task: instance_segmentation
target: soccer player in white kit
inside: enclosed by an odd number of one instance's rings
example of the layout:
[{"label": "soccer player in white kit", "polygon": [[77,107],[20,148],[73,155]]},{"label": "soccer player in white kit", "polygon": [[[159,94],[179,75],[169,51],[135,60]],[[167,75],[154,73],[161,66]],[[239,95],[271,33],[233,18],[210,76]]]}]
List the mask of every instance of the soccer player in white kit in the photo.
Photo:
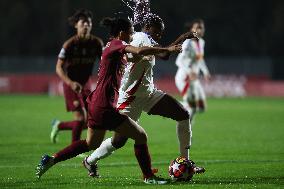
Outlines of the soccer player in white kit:
[{"label": "soccer player in white kit", "polygon": [[[121,84],[117,106],[120,111],[126,114],[135,121],[139,121],[142,111],[146,112],[150,115],[158,115],[172,119],[177,121],[177,133],[179,144],[180,155],[189,159],[189,149],[191,145],[191,131],[190,116],[180,103],[172,97],[155,87],[153,81],[153,67],[155,64],[155,56],[134,57],[129,54],[128,63]],[[160,39],[164,29],[164,24],[161,18],[155,14],[149,13],[143,23],[141,32],[136,32],[133,36],[133,40],[130,44],[138,47],[147,46],[155,46],[159,45],[156,41]],[[88,169],[90,175],[98,175],[97,169],[92,169],[92,165],[96,165],[99,160],[108,156],[117,149],[123,147],[127,140],[127,137],[121,137],[118,141],[111,138],[106,139],[99,148],[95,150],[92,154],[83,161],[84,166]],[[198,35],[194,32],[189,32],[182,35],[174,42],[170,45],[178,44],[182,42],[187,38],[192,38]],[[202,173],[206,170],[204,168],[195,166],[195,173]],[[159,58],[167,59],[170,54],[160,54]]]},{"label": "soccer player in white kit", "polygon": [[189,27],[189,31],[196,31],[198,34],[199,40],[193,39],[188,39],[184,41],[182,47],[182,52],[178,56],[176,60],[176,64],[178,68],[175,78],[175,82],[177,87],[183,98],[182,103],[186,109],[190,112],[192,118],[196,112],[204,112],[206,108],[206,96],[203,88],[199,79],[202,72],[205,80],[207,80],[211,77],[208,69],[204,60],[204,47],[205,43],[202,37],[204,36],[205,28],[203,19],[195,19],[190,23]]}]

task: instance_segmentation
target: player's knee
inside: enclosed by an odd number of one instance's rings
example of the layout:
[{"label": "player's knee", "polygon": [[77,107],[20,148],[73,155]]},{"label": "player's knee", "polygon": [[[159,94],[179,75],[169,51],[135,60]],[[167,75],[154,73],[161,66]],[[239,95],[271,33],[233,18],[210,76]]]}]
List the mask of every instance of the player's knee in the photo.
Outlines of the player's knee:
[{"label": "player's knee", "polygon": [[74,116],[76,121],[78,121],[83,124],[85,124],[86,120],[85,121],[85,117],[83,113],[76,113],[78,114],[74,114],[76,115]]},{"label": "player's knee", "polygon": [[82,126],[86,123],[84,117],[80,117],[76,120],[80,123],[80,126]]},{"label": "player's knee", "polygon": [[126,143],[128,139],[129,138],[122,138],[118,139],[112,139],[111,144],[112,142],[112,146],[116,148],[117,149],[118,149],[124,146]]},{"label": "player's knee", "polygon": [[147,134],[144,132],[140,132],[136,140],[137,142],[142,143],[147,143],[147,138],[148,140]]},{"label": "player's knee", "polygon": [[79,107],[80,103],[79,101],[75,100],[74,102],[73,100],[73,104],[77,109]]},{"label": "player's knee", "polygon": [[202,113],[206,111],[206,106],[204,100],[200,100],[199,102],[198,100],[198,112]]},{"label": "player's knee", "polygon": [[184,108],[181,108],[183,109],[179,111],[176,117],[176,121],[179,121],[186,120],[190,119],[190,116],[188,111]]}]

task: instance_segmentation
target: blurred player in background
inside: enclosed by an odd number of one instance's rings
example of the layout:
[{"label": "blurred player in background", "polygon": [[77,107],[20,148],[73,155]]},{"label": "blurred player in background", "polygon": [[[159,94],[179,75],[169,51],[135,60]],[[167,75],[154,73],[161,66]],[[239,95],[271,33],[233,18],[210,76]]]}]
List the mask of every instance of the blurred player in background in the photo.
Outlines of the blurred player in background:
[{"label": "blurred player in background", "polygon": [[[114,141],[119,140],[121,138],[130,138],[135,141],[134,148],[136,158],[142,171],[145,183],[150,184],[165,184],[167,181],[154,175],[152,171],[150,155],[148,151],[147,140],[147,135],[144,129],[126,115],[119,112],[116,108],[116,103],[122,75],[124,71],[124,67],[127,62],[126,59],[126,53],[130,53],[142,55],[146,55],[162,53],[178,52],[181,50],[181,46],[171,46],[167,48],[153,47],[135,47],[127,44],[126,42],[130,42],[134,30],[131,21],[124,19],[117,19],[105,18],[102,22],[102,24],[110,28],[110,33],[113,38],[106,46],[103,52],[99,70],[97,87],[89,96],[87,100],[88,104],[88,126],[87,139],[75,141],[70,145],[57,153],[51,157],[47,155],[43,156],[41,161],[36,170],[36,176],[39,178],[51,167],[57,163],[71,158],[77,155],[99,147],[103,141],[106,131],[109,130],[114,131],[113,138]],[[96,169],[95,167],[88,164],[84,164],[85,167],[89,169]]]},{"label": "blurred player in background", "polygon": [[63,85],[66,108],[68,112],[73,112],[74,117],[74,121],[61,122],[55,119],[52,124],[52,130],[50,136],[51,142],[56,143],[59,130],[72,130],[72,142],[79,140],[83,129],[87,128],[86,125],[86,105],[85,101],[91,90],[89,81],[96,59],[101,57],[103,44],[101,39],[91,34],[92,26],[92,13],[88,10],[82,9],[76,11],[74,15],[69,18],[69,24],[76,29],[77,33],[65,42],[59,54],[56,69],[57,74],[63,82]]},{"label": "blurred player in background", "polygon": [[[164,59],[168,59],[170,55],[169,53],[160,53],[160,54],[148,56],[140,57],[128,55],[128,64],[124,74],[119,92],[119,96],[117,105],[117,109],[129,116],[135,121],[138,122],[143,111],[150,115],[158,115],[169,118],[177,121],[177,134],[180,145],[180,155],[189,159],[189,149],[191,145],[191,132],[190,117],[188,113],[179,102],[172,97],[155,87],[153,80],[153,68],[155,64],[155,57]],[[146,10],[148,4],[144,4],[140,1],[136,6],[134,12],[134,23],[142,25],[142,32],[135,32],[131,45],[138,47],[148,46],[151,47],[160,45],[156,42],[159,41],[164,31],[164,22],[159,16]],[[87,164],[96,165],[99,160],[112,154],[112,152],[126,144],[127,138],[120,138],[119,141],[108,138],[102,144],[99,148],[88,157],[85,158],[84,163]],[[188,38],[193,38],[198,35],[194,32],[189,32],[180,36],[169,46],[181,43]],[[196,173],[201,173],[205,171],[204,168],[195,166]],[[89,175],[97,175],[97,169],[93,170],[89,169]]]},{"label": "blurred player in background", "polygon": [[185,40],[182,46],[183,50],[178,56],[176,60],[176,64],[178,68],[175,78],[175,82],[177,87],[183,98],[182,102],[184,106],[191,114],[191,118],[192,120],[196,112],[204,112],[206,108],[206,98],[204,90],[201,84],[199,79],[202,75],[207,82],[210,77],[210,74],[204,60],[204,48],[205,42],[203,38],[205,31],[204,21],[201,19],[195,19],[188,25],[189,31],[196,31],[199,37],[199,40],[195,39],[189,39]]}]

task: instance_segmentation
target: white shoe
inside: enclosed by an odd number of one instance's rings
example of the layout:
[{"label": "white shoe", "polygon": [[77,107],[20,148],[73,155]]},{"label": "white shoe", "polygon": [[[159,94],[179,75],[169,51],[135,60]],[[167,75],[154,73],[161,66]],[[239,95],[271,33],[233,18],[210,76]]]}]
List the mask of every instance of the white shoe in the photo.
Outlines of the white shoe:
[{"label": "white shoe", "polygon": [[82,162],[83,166],[88,170],[88,174],[91,178],[92,177],[100,178],[99,171],[98,173],[98,168],[97,164],[92,165],[87,162],[87,158],[89,157],[85,157],[83,161]]},{"label": "white shoe", "polygon": [[158,177],[154,175],[154,176],[147,178],[144,179],[144,183],[149,184],[154,184],[161,185],[166,184],[169,182],[164,179],[159,177]]},{"label": "white shoe", "polygon": [[57,136],[59,131],[58,126],[60,123],[60,121],[56,119],[54,119],[51,124],[52,125],[52,129],[50,135],[50,139],[52,143],[56,143],[57,141]]}]

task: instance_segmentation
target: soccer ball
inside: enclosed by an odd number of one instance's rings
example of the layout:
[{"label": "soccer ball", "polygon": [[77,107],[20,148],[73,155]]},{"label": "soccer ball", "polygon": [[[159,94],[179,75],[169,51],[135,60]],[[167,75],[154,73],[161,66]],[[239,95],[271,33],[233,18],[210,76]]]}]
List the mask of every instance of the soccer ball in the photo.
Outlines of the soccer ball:
[{"label": "soccer ball", "polygon": [[194,169],[193,165],[191,161],[184,157],[179,157],[171,161],[171,162],[169,166],[169,174],[170,178],[174,181],[187,181],[191,180],[194,174]]}]

